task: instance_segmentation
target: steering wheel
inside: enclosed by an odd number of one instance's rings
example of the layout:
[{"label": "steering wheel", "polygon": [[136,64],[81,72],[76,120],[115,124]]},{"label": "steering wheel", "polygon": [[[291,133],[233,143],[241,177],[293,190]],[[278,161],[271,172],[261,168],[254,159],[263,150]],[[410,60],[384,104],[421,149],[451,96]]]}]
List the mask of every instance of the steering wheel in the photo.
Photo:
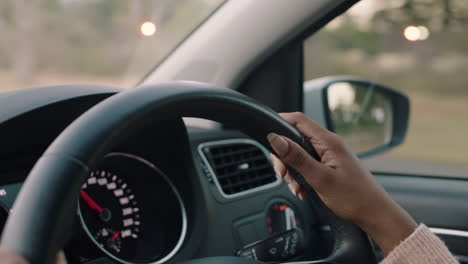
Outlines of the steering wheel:
[{"label": "steering wheel", "polygon": [[[198,117],[225,123],[238,128],[268,148],[266,136],[270,131],[290,138],[304,148],[315,158],[320,159],[315,151],[296,130],[272,110],[248,97],[232,90],[214,87],[207,84],[191,82],[175,82],[142,87],[125,91],[111,97],[98,104],[79,117],[62,132],[48,148],[37,162],[27,178],[18,196],[3,233],[1,246],[19,253],[33,264],[52,262],[57,251],[63,247],[76,212],[79,191],[83,182],[97,163],[110,149],[124,138],[149,123],[162,118],[179,117]],[[331,226],[334,240],[334,248],[330,256],[322,260],[300,263],[324,263],[349,264],[376,263],[368,237],[356,226],[337,217],[326,207],[313,190],[298,173],[293,172],[294,176],[309,190],[309,198],[315,206],[314,210]],[[238,257],[216,257],[188,261],[184,264],[213,264],[217,263],[236,264],[259,263],[252,260]]]}]

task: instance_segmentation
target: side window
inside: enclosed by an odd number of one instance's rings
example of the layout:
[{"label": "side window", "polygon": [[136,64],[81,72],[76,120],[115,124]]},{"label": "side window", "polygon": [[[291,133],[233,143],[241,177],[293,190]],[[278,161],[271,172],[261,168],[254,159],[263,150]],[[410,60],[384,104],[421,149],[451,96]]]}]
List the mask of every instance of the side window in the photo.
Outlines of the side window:
[{"label": "side window", "polygon": [[394,87],[404,92],[411,98],[411,113],[408,134],[404,143],[395,149],[366,161],[372,170],[382,172],[408,173],[422,175],[453,176],[468,177],[468,19],[468,2],[459,0],[426,0],[374,1],[366,0],[358,3],[345,14],[334,20],[319,32],[306,39],[304,43],[305,80],[331,75],[354,75]]}]

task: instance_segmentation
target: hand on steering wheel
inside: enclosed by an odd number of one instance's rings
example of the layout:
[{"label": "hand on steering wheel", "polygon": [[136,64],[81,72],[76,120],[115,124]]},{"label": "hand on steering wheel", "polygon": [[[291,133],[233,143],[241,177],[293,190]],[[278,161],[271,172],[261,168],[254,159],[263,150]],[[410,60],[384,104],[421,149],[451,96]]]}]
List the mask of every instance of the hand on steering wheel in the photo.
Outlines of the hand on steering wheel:
[{"label": "hand on steering wheel", "polygon": [[371,236],[377,243],[386,255],[402,241],[412,233],[417,226],[415,221],[398,205],[394,202],[366,168],[362,166],[357,158],[337,135],[325,129],[301,113],[284,113],[280,115],[299,131],[313,146],[321,158],[321,162],[314,159],[296,143],[285,137],[272,133],[268,135],[269,142],[279,157],[279,159],[272,155],[272,159],[276,173],[288,183],[292,193],[301,199],[305,198],[307,191],[289,174],[285,164],[298,171],[315,190],[323,201],[336,215],[357,225]]},{"label": "hand on steering wheel", "polygon": [[[292,185],[300,194],[302,188],[307,189],[313,209],[323,222],[329,225],[333,246],[328,256],[312,263],[358,264],[363,263],[376,263],[375,256],[366,234],[355,225],[339,217],[350,220],[361,226],[388,252],[400,237],[387,233],[383,228],[408,226],[404,215],[366,171],[358,165],[357,161],[337,138],[298,114],[284,115],[286,121],[269,108],[237,92],[201,83],[187,82],[175,82],[142,87],[124,91],[103,101],[79,117],[58,136],[37,162],[27,178],[15,202],[14,209],[9,217],[2,235],[1,246],[21,254],[31,263],[53,263],[56,253],[67,241],[71,224],[75,216],[80,187],[92,168],[115,146],[150,122],[165,119],[185,117],[195,117],[209,119],[238,128],[268,148],[267,133],[273,132],[289,138],[270,136],[273,146],[283,161],[291,167],[290,173],[303,184],[301,188]],[[209,259],[196,259],[186,263],[223,263],[240,264],[259,263],[253,260],[239,257],[223,256]],[[311,143],[317,148],[323,163],[313,160],[309,154],[319,160],[317,152],[311,147]],[[326,208],[319,195],[325,202],[338,216]],[[385,209],[380,218],[378,213],[381,208]],[[318,195],[309,185],[317,189]],[[302,173],[301,177],[293,168]]]}]

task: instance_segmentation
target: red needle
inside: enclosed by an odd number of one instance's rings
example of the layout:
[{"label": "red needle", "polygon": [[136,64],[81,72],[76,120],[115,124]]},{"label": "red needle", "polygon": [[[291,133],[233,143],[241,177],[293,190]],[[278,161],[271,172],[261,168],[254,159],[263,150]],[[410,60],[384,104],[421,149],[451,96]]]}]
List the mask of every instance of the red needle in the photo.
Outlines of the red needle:
[{"label": "red needle", "polygon": [[80,195],[88,205],[90,208],[99,212],[102,212],[103,210],[86,192],[82,190],[80,190]]},{"label": "red needle", "polygon": [[115,231],[111,238],[112,241],[115,241],[120,233],[120,231],[116,231],[116,233]]}]

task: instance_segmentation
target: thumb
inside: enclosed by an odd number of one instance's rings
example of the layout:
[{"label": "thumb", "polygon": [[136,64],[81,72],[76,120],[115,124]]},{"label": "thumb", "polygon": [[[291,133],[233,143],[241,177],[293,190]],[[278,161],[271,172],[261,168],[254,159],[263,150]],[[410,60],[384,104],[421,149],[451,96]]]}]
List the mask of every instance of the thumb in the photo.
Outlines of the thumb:
[{"label": "thumb", "polygon": [[313,171],[321,168],[321,164],[307,153],[303,148],[296,143],[289,139],[285,137],[278,135],[274,133],[268,133],[267,138],[271,146],[281,160],[288,165],[304,176],[311,173]]}]

